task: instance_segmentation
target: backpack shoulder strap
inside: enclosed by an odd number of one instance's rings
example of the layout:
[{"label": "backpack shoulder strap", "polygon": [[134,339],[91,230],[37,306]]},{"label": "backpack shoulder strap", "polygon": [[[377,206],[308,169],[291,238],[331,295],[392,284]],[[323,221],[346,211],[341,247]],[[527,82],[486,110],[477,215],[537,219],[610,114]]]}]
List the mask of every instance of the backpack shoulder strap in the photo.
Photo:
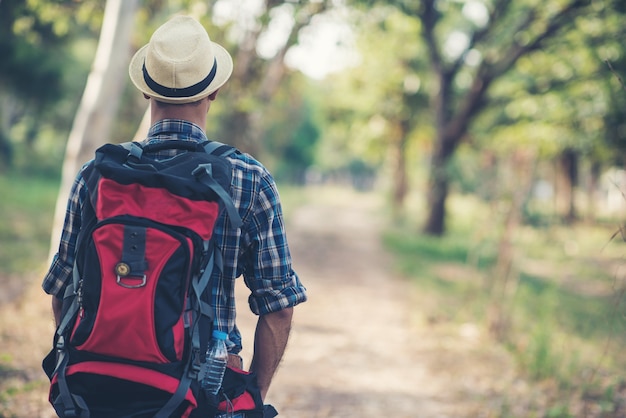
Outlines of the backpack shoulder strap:
[{"label": "backpack shoulder strap", "polygon": [[[228,213],[231,225],[235,228],[241,227],[242,221],[237,211],[227,190],[224,190],[213,178],[211,174],[211,166],[203,164],[196,168],[193,173],[197,178],[211,188],[214,192],[218,194],[224,203],[226,211]],[[203,144],[204,149],[208,154],[224,158],[225,158],[240,151],[236,148],[217,141],[209,141]]]},{"label": "backpack shoulder strap", "polygon": [[[235,147],[216,141],[209,140],[202,145],[206,153],[222,157],[226,157],[235,153],[239,151]],[[126,142],[118,144],[127,150],[132,155],[138,158],[140,158],[143,153],[143,148],[139,143],[135,142]]]},{"label": "backpack shoulder strap", "polygon": [[235,147],[222,143],[218,141],[211,141],[213,140],[207,142],[203,145],[206,152],[210,154],[222,157],[227,157],[239,151]]},{"label": "backpack shoulder strap", "polygon": [[133,156],[139,159],[140,159],[143,153],[143,149],[139,143],[135,142],[125,142],[120,144],[118,144],[127,150]]}]

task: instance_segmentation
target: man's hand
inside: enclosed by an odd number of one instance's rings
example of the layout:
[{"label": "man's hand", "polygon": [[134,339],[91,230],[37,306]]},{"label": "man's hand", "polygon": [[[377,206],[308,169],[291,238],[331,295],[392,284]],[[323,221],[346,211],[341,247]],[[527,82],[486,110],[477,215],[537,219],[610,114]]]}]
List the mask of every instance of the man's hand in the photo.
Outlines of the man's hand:
[{"label": "man's hand", "polygon": [[250,368],[250,370],[256,373],[262,399],[265,399],[273,376],[281,360],[285,350],[290,332],[293,313],[293,308],[290,307],[283,310],[260,316],[258,320],[255,333],[254,354]]}]

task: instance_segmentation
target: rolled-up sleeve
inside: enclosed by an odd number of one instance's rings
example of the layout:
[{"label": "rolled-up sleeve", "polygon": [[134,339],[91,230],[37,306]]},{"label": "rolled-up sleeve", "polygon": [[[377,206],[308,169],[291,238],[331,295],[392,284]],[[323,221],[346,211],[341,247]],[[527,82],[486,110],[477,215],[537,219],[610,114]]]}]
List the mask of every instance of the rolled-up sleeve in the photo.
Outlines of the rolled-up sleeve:
[{"label": "rolled-up sleeve", "polygon": [[251,291],[249,302],[252,312],[258,315],[263,315],[297,305],[307,299],[306,290],[299,278],[292,268],[292,260],[287,241],[280,198],[273,178],[266,172],[260,183],[260,187],[254,213],[251,220],[249,230],[249,264],[245,270],[244,277],[247,285]]}]

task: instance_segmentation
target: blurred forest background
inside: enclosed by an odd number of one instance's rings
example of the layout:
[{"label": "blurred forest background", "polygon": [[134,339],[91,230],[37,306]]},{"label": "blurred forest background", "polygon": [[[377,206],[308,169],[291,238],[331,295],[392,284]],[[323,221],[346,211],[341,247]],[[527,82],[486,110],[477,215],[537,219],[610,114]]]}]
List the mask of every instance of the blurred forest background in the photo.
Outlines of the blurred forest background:
[{"label": "blurred forest background", "polygon": [[[400,271],[433,300],[429,315],[432,321],[477,321],[517,358],[520,370],[554,395],[538,416],[572,416],[572,403],[582,402],[602,416],[626,416],[626,275],[624,269],[626,190],[626,41],[626,3],[622,0],[205,0],[0,0],[0,209],[0,282],[40,270],[48,255],[55,202],[57,223],[63,215],[67,190],[75,173],[101,143],[129,141],[147,130],[141,123],[148,103],[134,89],[125,74],[131,54],[148,41],[150,34],[174,13],[185,12],[202,20],[213,40],[226,46],[235,59],[235,72],[209,114],[208,137],[233,144],[263,160],[286,190],[331,184],[386,195],[389,225],[383,238]],[[16,389],[1,387],[0,404]],[[19,285],[0,299],[5,302],[19,294]],[[0,370],[11,361],[0,349]]]}]

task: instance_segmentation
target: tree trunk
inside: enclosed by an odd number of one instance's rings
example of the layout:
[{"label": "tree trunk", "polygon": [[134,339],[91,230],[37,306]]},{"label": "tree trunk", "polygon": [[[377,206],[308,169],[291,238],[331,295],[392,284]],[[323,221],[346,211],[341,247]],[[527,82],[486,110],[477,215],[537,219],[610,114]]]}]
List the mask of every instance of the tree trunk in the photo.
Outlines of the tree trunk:
[{"label": "tree trunk", "polygon": [[8,134],[15,120],[16,107],[14,102],[9,95],[3,94],[0,90],[0,175],[5,173],[13,166],[13,147],[9,139],[9,135]]},{"label": "tree trunk", "polygon": [[602,166],[600,162],[596,161],[592,161],[591,164],[589,176],[589,180],[587,184],[587,207],[586,220],[589,222],[593,222],[597,211],[596,202],[600,200],[598,195]]},{"label": "tree trunk", "polygon": [[64,220],[67,201],[74,179],[80,167],[93,157],[94,151],[102,144],[108,141],[111,129],[124,85],[130,56],[130,35],[138,0],[108,0],[106,4],[101,32],[92,69],[88,77],[86,86],[67,143],[60,189],[56,204],[51,241],[51,255],[56,251]]},{"label": "tree trunk", "polygon": [[435,236],[441,236],[445,233],[446,203],[449,191],[450,180],[447,168],[448,164],[463,136],[466,133],[470,115],[459,112],[455,114],[452,109],[453,105],[452,89],[453,73],[440,70],[438,75],[439,89],[435,102],[436,125],[437,135],[431,160],[427,197],[427,219],[423,229],[424,233]]},{"label": "tree trunk", "polygon": [[427,198],[427,209],[428,213],[426,222],[423,230],[427,235],[440,236],[445,233],[446,203],[449,191],[449,184],[450,180],[447,168],[450,159],[453,154],[456,147],[455,142],[439,138],[436,142],[436,147],[433,153],[430,168]]},{"label": "tree trunk", "polygon": [[398,123],[398,139],[394,141],[393,154],[393,159],[392,164],[394,165],[393,180],[393,210],[394,216],[398,219],[402,214],[409,186],[408,183],[407,172],[406,149],[410,127],[410,122],[405,120]]},{"label": "tree trunk", "polygon": [[563,150],[560,157],[561,168],[565,185],[566,210],[565,217],[566,223],[570,224],[576,221],[577,217],[577,212],[575,198],[576,188],[578,184],[579,170],[579,160],[577,151],[568,147],[567,149]]}]

